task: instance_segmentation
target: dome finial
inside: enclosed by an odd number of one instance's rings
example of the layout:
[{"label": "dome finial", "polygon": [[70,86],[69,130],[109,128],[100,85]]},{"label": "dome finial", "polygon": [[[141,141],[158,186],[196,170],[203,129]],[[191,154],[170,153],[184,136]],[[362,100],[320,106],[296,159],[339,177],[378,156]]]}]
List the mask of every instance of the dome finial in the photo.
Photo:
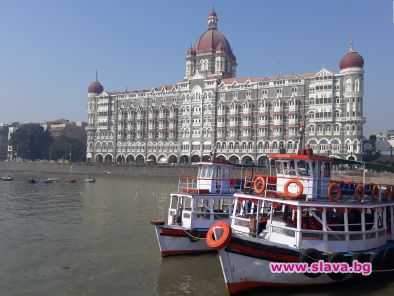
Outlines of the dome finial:
[{"label": "dome finial", "polygon": [[98,70],[96,68],[96,82],[98,82]]},{"label": "dome finial", "polygon": [[213,7],[212,6],[212,11],[209,13],[208,22],[209,29],[217,29],[217,24],[218,20],[217,15]]},{"label": "dome finial", "polygon": [[354,38],[350,37],[349,44],[349,51],[352,52],[353,52],[353,39]]}]

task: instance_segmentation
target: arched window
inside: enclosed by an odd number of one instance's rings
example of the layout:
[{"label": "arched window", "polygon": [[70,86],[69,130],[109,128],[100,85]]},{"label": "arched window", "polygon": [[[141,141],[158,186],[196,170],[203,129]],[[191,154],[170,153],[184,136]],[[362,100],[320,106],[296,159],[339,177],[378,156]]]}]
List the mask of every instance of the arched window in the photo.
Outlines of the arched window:
[{"label": "arched window", "polygon": [[359,90],[360,92],[360,81],[358,78],[356,81],[355,79],[354,86],[354,91],[358,92]]},{"label": "arched window", "polygon": [[293,87],[292,90],[292,96],[297,96],[297,87]]}]

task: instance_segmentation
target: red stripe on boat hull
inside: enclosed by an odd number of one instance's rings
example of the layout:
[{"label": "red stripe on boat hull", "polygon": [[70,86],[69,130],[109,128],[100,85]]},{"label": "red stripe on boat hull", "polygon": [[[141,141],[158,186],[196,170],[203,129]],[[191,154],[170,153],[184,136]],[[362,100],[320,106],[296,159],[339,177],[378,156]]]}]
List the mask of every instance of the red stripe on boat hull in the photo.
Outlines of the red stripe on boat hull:
[{"label": "red stripe on boat hull", "polygon": [[210,249],[206,249],[208,250],[175,250],[161,251],[161,254],[164,258],[164,256],[179,255],[189,254],[191,255],[196,254],[213,253],[217,251]]},{"label": "red stripe on boat hull", "polygon": [[268,251],[250,247],[246,245],[242,245],[237,243],[233,243],[231,242],[227,245],[226,250],[231,251],[241,254],[240,255],[247,255],[259,258],[265,258],[273,261],[288,262],[298,262],[298,257],[297,255],[293,255],[273,252]]},{"label": "red stripe on boat hull", "polygon": [[[162,227],[161,230],[160,235],[176,236],[185,237],[189,237],[190,230],[189,232],[189,230],[166,228]],[[199,231],[200,238],[205,238],[207,233],[207,231]]]}]

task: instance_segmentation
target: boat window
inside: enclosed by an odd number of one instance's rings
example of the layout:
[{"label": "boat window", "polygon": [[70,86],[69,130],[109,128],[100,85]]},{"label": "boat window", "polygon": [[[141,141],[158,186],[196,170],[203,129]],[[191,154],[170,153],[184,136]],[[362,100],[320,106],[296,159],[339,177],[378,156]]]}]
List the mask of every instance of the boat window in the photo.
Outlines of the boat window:
[{"label": "boat window", "polygon": [[220,166],[216,166],[216,176],[212,176],[218,179],[222,179],[222,167]]},{"label": "boat window", "polygon": [[330,163],[328,162],[324,162],[324,177],[330,177]]},{"label": "boat window", "polygon": [[210,219],[210,214],[211,210],[210,209],[209,200],[203,199],[199,199],[197,200],[196,201],[196,209],[195,207],[196,216],[194,216],[198,219]]},{"label": "boat window", "polygon": [[171,199],[171,206],[169,206],[173,209],[176,209],[177,207],[178,201],[178,197],[176,196],[172,196]]},{"label": "boat window", "polygon": [[302,176],[310,176],[310,170],[309,163],[303,160],[301,160],[297,162],[298,174]]},{"label": "boat window", "polygon": [[276,168],[277,174],[283,174],[282,165],[283,164],[279,161],[276,161],[275,166],[276,164]]},{"label": "boat window", "polygon": [[224,167],[223,170],[223,179],[227,180],[230,179],[230,171],[228,167]]},{"label": "boat window", "polygon": [[220,212],[229,213],[232,209],[232,204],[231,206],[232,199],[225,198],[223,199],[214,200],[213,203],[213,208],[214,212]]},{"label": "boat window", "polygon": [[183,209],[184,208],[186,210],[191,210],[192,205],[191,204],[191,198],[186,198],[185,196],[184,201]]},{"label": "boat window", "polygon": [[203,178],[205,178],[210,177],[209,170],[210,167],[206,166],[202,166],[200,172],[200,176],[198,177]]},{"label": "boat window", "polygon": [[207,167],[206,178],[212,178],[213,171],[213,167],[211,166],[209,166]]},{"label": "boat window", "polygon": [[283,163],[284,167],[284,173],[288,175],[296,175],[295,170],[295,165],[294,160],[290,160],[289,162],[285,162]]},{"label": "boat window", "polygon": [[199,166],[198,175],[199,179],[202,175],[204,166]]}]

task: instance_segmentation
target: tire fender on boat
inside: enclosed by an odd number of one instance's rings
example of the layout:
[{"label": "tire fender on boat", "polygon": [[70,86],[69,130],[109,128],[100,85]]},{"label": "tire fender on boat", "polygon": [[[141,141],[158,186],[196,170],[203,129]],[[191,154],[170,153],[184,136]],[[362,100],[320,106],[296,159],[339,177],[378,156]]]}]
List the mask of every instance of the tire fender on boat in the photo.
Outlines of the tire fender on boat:
[{"label": "tire fender on boat", "polygon": [[[308,265],[313,264],[311,263],[317,262],[324,259],[322,253],[316,249],[312,248],[307,248],[309,249],[301,249],[300,252],[298,260],[300,262],[308,263]],[[309,273],[305,272],[304,275],[311,278],[315,278],[320,276],[322,274],[320,273]]]},{"label": "tire fender on boat", "polygon": [[394,248],[388,248],[383,252],[383,256],[384,268],[387,269],[394,269]]},{"label": "tire fender on boat", "polygon": [[371,263],[372,267],[372,272],[378,270],[382,270],[384,265],[382,252],[381,252],[376,251],[370,254],[369,255],[369,262]]},{"label": "tire fender on boat", "polygon": [[[222,221],[218,221],[211,226],[207,233],[206,238],[206,243],[209,247],[213,249],[218,250],[226,246],[230,240],[232,233],[231,227],[226,222]],[[222,235],[217,239],[215,238],[214,233],[214,229],[216,228],[218,227],[222,228]]]},{"label": "tire fender on boat", "polygon": [[[348,261],[346,257],[343,254],[339,253],[333,253],[328,257],[328,261],[331,263],[348,263]],[[348,274],[339,272],[337,273],[331,272],[333,273],[328,273],[328,276],[332,279],[336,281],[340,281],[344,279],[346,275]]]},{"label": "tire fender on boat", "polygon": [[[368,262],[368,257],[365,253],[361,252],[355,252],[351,254],[353,255],[352,256],[351,261],[353,264],[353,261],[357,260],[359,263],[363,263]],[[361,274],[357,273],[352,273],[352,277],[355,278],[363,278],[363,276]]]}]

